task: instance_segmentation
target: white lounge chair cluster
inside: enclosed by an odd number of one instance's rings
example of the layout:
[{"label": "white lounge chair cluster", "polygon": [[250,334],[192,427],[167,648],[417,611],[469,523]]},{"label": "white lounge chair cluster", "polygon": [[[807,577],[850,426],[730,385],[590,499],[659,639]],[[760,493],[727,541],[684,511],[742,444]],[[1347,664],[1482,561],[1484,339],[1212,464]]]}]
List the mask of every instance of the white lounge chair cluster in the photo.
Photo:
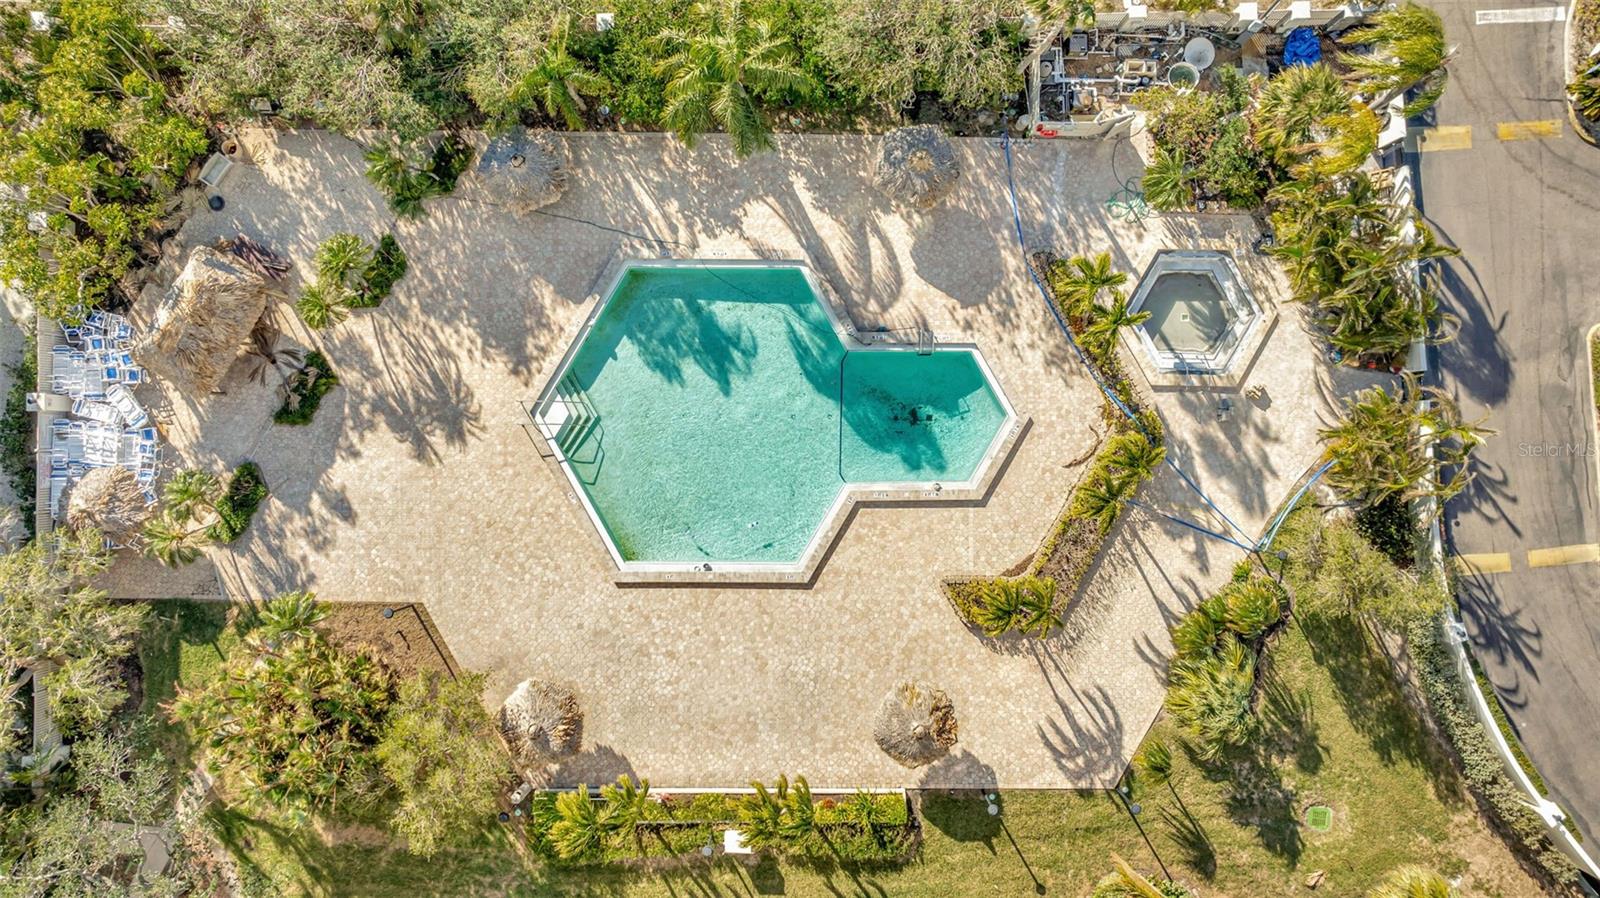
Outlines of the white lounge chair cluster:
[{"label": "white lounge chair cluster", "polygon": [[53,421],[50,478],[50,509],[53,516],[61,515],[60,501],[68,485],[92,468],[122,466],[134,472],[149,504],[156,503],[155,481],[161,460],[156,428],[150,425],[150,417],[133,396],[131,388],[145,380],[144,370],[133,361],[128,347],[134,333],[128,321],[120,315],[96,310],[81,325],[62,328],[68,342],[52,348],[52,393],[72,397],[71,417]]}]

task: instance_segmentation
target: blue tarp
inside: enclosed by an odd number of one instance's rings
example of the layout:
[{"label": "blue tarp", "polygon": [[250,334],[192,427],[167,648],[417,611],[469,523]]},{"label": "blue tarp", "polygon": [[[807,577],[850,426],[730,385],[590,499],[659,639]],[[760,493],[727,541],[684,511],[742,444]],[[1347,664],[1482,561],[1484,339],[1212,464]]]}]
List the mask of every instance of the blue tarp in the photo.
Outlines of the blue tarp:
[{"label": "blue tarp", "polygon": [[1292,30],[1287,36],[1284,47],[1283,60],[1285,66],[1304,65],[1313,65],[1320,61],[1321,57],[1320,41],[1311,27],[1299,27]]}]

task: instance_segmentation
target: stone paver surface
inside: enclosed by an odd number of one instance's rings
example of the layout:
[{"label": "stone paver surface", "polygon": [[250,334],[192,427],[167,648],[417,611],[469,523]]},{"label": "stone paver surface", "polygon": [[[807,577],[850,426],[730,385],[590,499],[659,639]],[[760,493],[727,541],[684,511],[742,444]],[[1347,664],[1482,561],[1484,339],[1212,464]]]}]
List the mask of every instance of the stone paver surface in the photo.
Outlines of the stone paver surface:
[{"label": "stone paver surface", "polygon": [[[305,132],[247,138],[256,164],[238,167],[224,186],[226,210],[192,217],[162,263],[175,269],[187,247],[241,231],[292,257],[303,272],[317,242],[342,229],[373,237],[393,228],[410,257],[410,272],[384,304],[320,335],[304,331],[286,302],[274,312],[294,341],[324,350],[342,379],[309,427],[271,426],[272,390],[248,383],[238,365],[219,396],[152,395],[177,457],[218,470],[249,457],[261,464],[273,492],[244,538],[211,556],[228,595],[256,599],[300,587],[333,601],[425,602],[460,663],[491,674],[491,704],[528,676],[575,688],[586,712],[583,754],[549,775],[560,784],[641,775],[659,786],[728,786],[787,771],[820,786],[1102,786],[1113,783],[1161,706],[1170,621],[1225,578],[1242,552],[1135,509],[1119,527],[1066,632],[1036,645],[985,645],[960,624],[937,585],[945,575],[1007,569],[1029,556],[1058,512],[1100,425],[1097,394],[1029,282],[1016,246],[1000,147],[986,139],[957,142],[964,173],[958,192],[933,213],[902,214],[871,190],[872,141],[855,137],[784,137],[777,152],[736,163],[716,138],[690,153],[663,136],[572,135],[571,189],[547,213],[520,219],[460,195],[431,203],[425,219],[396,221],[363,177],[359,146],[328,134]],[[610,563],[561,475],[541,459],[520,425],[518,400],[533,399],[565,347],[599,275],[614,257],[806,258],[864,328],[921,325],[975,339],[1019,412],[1032,422],[989,499],[974,505],[860,508],[810,589],[616,588]],[[1242,529],[1255,534],[1317,453],[1313,432],[1336,385],[1321,368],[1292,308],[1281,308],[1276,332],[1256,362],[1270,397],[1216,420],[1217,394],[1156,391],[1178,458]],[[1133,225],[1108,218],[1102,204],[1138,163],[1116,145],[1059,141],[1018,145],[1016,171],[1030,241],[1065,252],[1112,250],[1120,267],[1136,273],[1162,245],[1232,248],[1264,304],[1284,293],[1273,267],[1247,250],[1253,230],[1243,216],[1172,216]],[[960,721],[960,742],[947,760],[907,771],[876,749],[869,726],[880,697],[902,678],[922,679],[950,693]],[[1145,489],[1151,506],[1193,515],[1199,500],[1169,471]],[[127,562],[107,582],[117,595],[158,595],[174,581],[144,579],[149,562]]]}]

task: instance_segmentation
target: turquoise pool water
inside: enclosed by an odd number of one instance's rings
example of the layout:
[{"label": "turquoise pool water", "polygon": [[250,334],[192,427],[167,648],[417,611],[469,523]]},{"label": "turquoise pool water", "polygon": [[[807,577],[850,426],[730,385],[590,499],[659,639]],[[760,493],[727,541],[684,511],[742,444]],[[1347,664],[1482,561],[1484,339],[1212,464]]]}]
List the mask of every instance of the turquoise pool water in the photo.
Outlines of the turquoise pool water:
[{"label": "turquoise pool water", "polygon": [[947,348],[932,353],[844,350],[802,271],[791,267],[634,267],[626,273],[580,346],[558,388],[576,414],[560,437],[572,468],[625,561],[790,563],[798,559],[845,484],[962,481],[970,479],[1007,415],[972,352]]}]

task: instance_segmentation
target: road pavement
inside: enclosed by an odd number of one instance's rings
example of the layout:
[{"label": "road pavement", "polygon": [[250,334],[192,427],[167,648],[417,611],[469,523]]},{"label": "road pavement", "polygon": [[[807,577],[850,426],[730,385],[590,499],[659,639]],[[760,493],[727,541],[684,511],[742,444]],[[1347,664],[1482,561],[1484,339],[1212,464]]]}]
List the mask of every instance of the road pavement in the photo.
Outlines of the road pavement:
[{"label": "road pavement", "polygon": [[1565,4],[1462,0],[1430,3],[1444,18],[1448,40],[1459,47],[1448,91],[1435,112],[1436,130],[1423,133],[1417,157],[1424,213],[1444,241],[1460,248],[1463,256],[1444,264],[1446,307],[1462,321],[1460,337],[1435,355],[1444,387],[1459,398],[1468,417],[1485,417],[1500,434],[1479,451],[1475,486],[1448,505],[1446,518],[1453,549],[1492,571],[1465,578],[1461,604],[1477,654],[1556,799],[1591,837],[1600,838],[1600,551],[1595,429],[1585,336],[1600,319],[1600,150],[1583,142],[1567,123],[1563,91],[1565,22],[1504,20],[1565,17]]}]

